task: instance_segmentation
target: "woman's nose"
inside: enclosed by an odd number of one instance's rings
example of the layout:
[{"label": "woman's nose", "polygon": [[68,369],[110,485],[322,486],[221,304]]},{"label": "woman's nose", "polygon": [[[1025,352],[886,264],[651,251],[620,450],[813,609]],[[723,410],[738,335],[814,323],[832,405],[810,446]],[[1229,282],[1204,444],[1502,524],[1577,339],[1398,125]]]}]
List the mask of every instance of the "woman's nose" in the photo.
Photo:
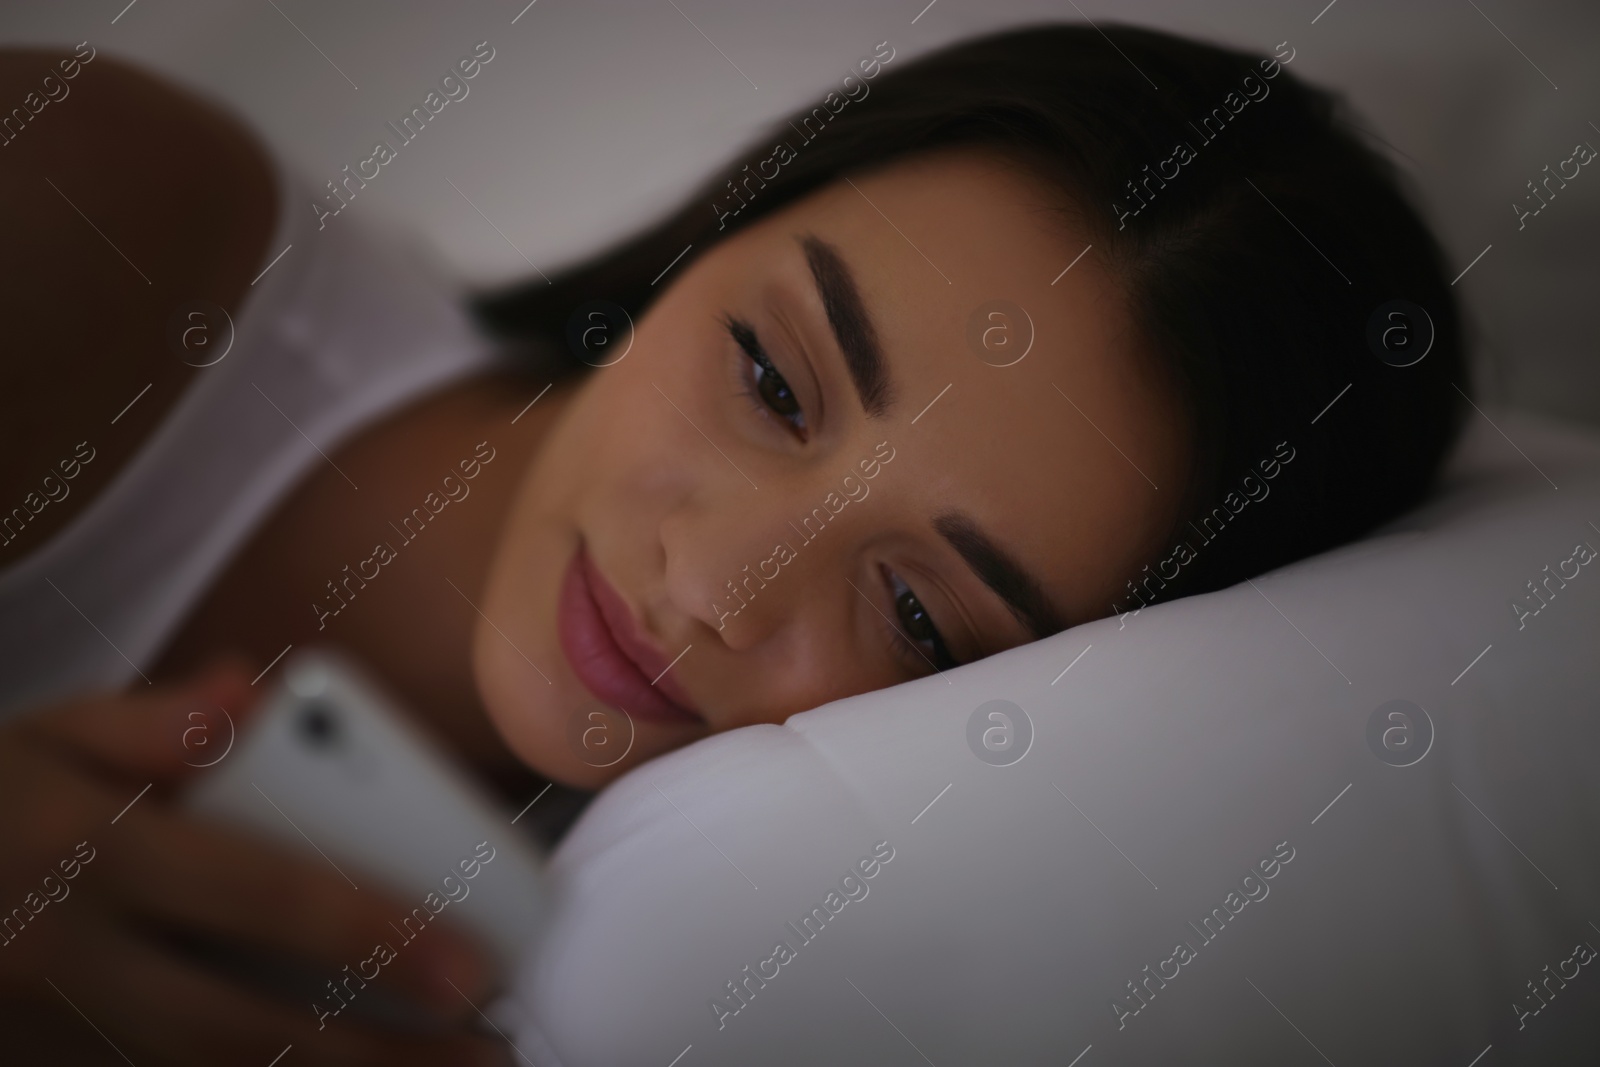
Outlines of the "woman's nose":
[{"label": "woman's nose", "polygon": [[677,610],[700,621],[730,648],[743,649],[760,642],[769,627],[756,620],[769,617],[766,602],[777,600],[772,582],[761,573],[778,577],[771,564],[761,566],[772,554],[769,511],[749,500],[740,504],[728,500],[723,507],[684,507],[662,520],[660,537],[665,559],[665,583],[667,595]]},{"label": "woman's nose", "polygon": [[[847,530],[818,530],[795,524],[793,500],[804,496],[773,483],[762,488],[680,507],[664,518],[659,532],[665,557],[666,593],[678,610],[703,622],[729,649],[746,650],[769,638],[786,620],[799,618],[806,598],[823,592],[826,581],[824,573],[848,547]],[[838,587],[847,593],[849,588],[840,577]]]}]

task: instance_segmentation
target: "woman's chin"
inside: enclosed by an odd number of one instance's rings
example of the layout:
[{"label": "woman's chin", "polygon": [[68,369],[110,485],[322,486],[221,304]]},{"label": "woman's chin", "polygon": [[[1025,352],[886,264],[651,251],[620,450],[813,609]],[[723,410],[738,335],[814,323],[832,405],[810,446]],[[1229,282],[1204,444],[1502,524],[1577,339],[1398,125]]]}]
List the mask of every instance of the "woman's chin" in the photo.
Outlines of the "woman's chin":
[{"label": "woman's chin", "polygon": [[473,642],[473,673],[478,695],[495,730],[513,755],[532,770],[560,785],[594,791],[650,757],[677,746],[646,722],[638,722],[593,698],[576,683],[548,679],[505,640],[503,636],[480,620]]},{"label": "woman's chin", "polygon": [[472,642],[472,670],[477,693],[493,728],[515,758],[540,775],[565,786],[588,789],[596,787],[592,778],[584,772],[591,770],[565,751],[553,685],[507,644],[506,640],[480,619]]}]

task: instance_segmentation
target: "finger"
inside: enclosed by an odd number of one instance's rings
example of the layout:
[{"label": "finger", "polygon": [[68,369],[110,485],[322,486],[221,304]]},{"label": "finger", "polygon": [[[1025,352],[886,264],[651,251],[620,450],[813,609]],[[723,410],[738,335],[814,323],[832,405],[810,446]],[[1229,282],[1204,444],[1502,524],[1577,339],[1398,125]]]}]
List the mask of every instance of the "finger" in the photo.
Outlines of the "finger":
[{"label": "finger", "polygon": [[483,997],[492,984],[492,968],[477,946],[443,915],[437,916],[420,900],[404,903],[363,878],[358,889],[328,861],[152,804],[143,812],[136,808],[122,824],[128,831],[105,846],[110,879],[127,907],[171,924],[317,963],[337,972],[347,965],[355,971],[384,944],[396,958],[381,968],[392,988],[427,1005],[446,1018],[460,1017],[466,1010],[461,996]]},{"label": "finger", "polygon": [[235,732],[242,728],[257,705],[259,692],[250,687],[246,669],[239,661],[224,661],[181,686],[163,686],[127,695],[100,694],[83,697],[26,719],[19,725],[30,735],[70,753],[74,758],[118,775],[168,780],[190,774],[224,749]]},{"label": "finger", "polygon": [[136,936],[114,932],[102,946],[94,967],[60,968],[60,977],[51,976],[63,998],[71,997],[76,1007],[139,1062],[155,1055],[161,1062],[182,1065],[209,1065],[220,1061],[265,1064],[292,1045],[294,1065],[392,1065],[396,1067],[504,1063],[504,1054],[495,1044],[472,1035],[387,1032],[327,1013],[329,1004],[307,1000],[303,1005],[278,1001],[231,982]]}]

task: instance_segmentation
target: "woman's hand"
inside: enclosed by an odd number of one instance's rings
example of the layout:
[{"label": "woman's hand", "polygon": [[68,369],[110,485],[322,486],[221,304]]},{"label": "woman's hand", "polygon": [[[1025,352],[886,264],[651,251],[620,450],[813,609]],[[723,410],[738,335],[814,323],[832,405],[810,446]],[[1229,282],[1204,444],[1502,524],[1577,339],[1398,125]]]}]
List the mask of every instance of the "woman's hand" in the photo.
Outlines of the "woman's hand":
[{"label": "woman's hand", "polygon": [[[108,1062],[214,1063],[220,1061],[266,1064],[292,1044],[288,1067],[312,1064],[457,1064],[505,1062],[503,1048],[460,1029],[427,1036],[376,1029],[346,1017],[319,1022],[312,1003],[285,1002],[223,977],[175,946],[177,941],[230,944],[284,958],[333,978],[395,936],[389,921],[410,907],[370,887],[356,890],[325,863],[190,816],[170,802],[174,790],[213,756],[201,740],[227,736],[220,707],[242,726],[255,696],[240,665],[224,664],[187,685],[80,698],[0,727],[0,1013],[11,1050],[18,1026],[37,1044],[35,1057],[61,1063],[66,1046],[103,1052]],[[424,938],[402,947],[377,981],[449,1024],[471,1020],[486,993],[489,969],[473,945],[445,924],[433,924]]]}]

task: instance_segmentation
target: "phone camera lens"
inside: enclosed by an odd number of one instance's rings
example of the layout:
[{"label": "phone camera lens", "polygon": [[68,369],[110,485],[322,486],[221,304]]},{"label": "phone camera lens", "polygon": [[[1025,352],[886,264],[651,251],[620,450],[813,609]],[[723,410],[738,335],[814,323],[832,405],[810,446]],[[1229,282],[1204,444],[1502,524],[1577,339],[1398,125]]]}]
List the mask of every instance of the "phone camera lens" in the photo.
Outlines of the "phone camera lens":
[{"label": "phone camera lens", "polygon": [[306,739],[315,747],[330,747],[337,742],[339,732],[337,719],[329,709],[319,702],[312,701],[304,707],[299,717],[299,726]]}]

